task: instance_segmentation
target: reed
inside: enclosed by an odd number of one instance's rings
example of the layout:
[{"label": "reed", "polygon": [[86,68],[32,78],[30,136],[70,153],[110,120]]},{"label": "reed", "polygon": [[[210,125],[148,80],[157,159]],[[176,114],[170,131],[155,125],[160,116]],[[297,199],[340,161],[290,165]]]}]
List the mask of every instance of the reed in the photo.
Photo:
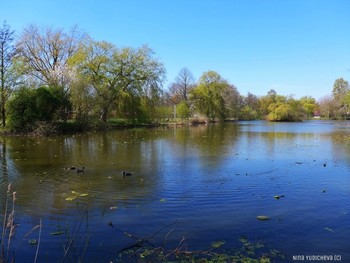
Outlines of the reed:
[{"label": "reed", "polygon": [[14,236],[15,232],[16,225],[14,222],[15,214],[15,210],[16,192],[11,190],[11,182],[8,186],[6,194],[5,203],[4,214],[2,228],[1,241],[0,245],[1,249],[0,259],[0,263],[14,262],[14,255],[10,255],[11,249],[11,241]]}]

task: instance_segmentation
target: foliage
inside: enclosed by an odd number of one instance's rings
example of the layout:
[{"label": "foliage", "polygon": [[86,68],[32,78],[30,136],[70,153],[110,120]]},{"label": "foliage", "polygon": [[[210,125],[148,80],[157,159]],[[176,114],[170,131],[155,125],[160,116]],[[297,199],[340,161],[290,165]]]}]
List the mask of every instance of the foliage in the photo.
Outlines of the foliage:
[{"label": "foliage", "polygon": [[342,78],[337,78],[339,79],[336,79],[333,86],[332,95],[334,100],[335,110],[335,118],[338,119],[343,118],[343,117],[347,118],[349,107],[348,101],[346,100],[346,96],[347,94],[350,90],[348,81],[347,81]]},{"label": "foliage", "polygon": [[279,96],[276,100],[276,102],[270,104],[268,108],[269,113],[267,116],[267,120],[272,121],[299,121],[303,120],[304,110],[300,104],[300,102],[292,98],[288,98],[281,96]]},{"label": "foliage", "polygon": [[22,88],[17,91],[12,99],[9,103],[10,127],[16,131],[29,131],[33,129],[35,123],[39,121],[50,122],[54,119],[55,115],[60,107],[62,103],[59,96],[56,94],[54,89],[50,89],[45,87],[41,87],[37,89]]},{"label": "foliage", "polygon": [[198,85],[191,91],[191,95],[190,99],[193,103],[195,110],[199,113],[204,115],[208,118],[212,120],[216,119],[223,120],[228,116],[228,105],[234,104],[234,101],[230,101],[231,97],[225,97],[225,94],[230,93],[230,89],[234,88],[228,84],[217,72],[213,71],[207,71],[200,77]]},{"label": "foliage", "polygon": [[239,117],[240,120],[254,120],[258,119],[258,112],[249,106],[247,105],[242,108],[244,109],[241,109]]},{"label": "foliage", "polygon": [[339,78],[335,80],[333,87],[332,94],[335,99],[341,99],[349,90],[349,85],[348,81],[347,81],[342,78]]},{"label": "foliage", "polygon": [[[166,75],[164,66],[154,55],[153,50],[146,46],[135,48],[128,47],[120,48],[106,41],[96,41],[74,27],[71,31],[49,27],[41,28],[35,25],[27,25],[13,46],[14,35],[5,22],[0,31],[0,110],[3,127],[7,118],[14,130],[32,130],[37,121],[68,123],[69,119],[77,123],[76,126],[68,124],[64,128],[84,129],[96,124],[105,126],[109,118],[124,118],[129,123],[150,123],[160,119],[176,117],[185,118],[192,117],[204,120],[243,120],[266,119],[270,121],[298,121],[312,118],[316,111],[326,118],[348,118],[350,111],[350,96],[349,83],[341,77],[334,81],[332,96],[317,101],[308,95],[298,100],[290,96],[282,96],[272,89],[264,96],[259,97],[250,93],[242,97],[237,88],[215,71],[204,72],[197,82],[188,68],[182,68],[169,87],[168,93],[161,90]],[[10,93],[18,87],[21,81],[21,86],[32,88],[26,90],[22,88],[15,94]]]},{"label": "foliage", "polygon": [[265,115],[268,121],[302,121],[305,117],[305,109],[303,106],[302,101],[294,99],[292,96],[286,97],[287,96],[278,95],[274,90],[270,90],[267,95],[261,98],[260,101],[261,112]]},{"label": "foliage", "polygon": [[316,101],[313,97],[309,96],[305,96],[300,99],[300,103],[303,108],[306,115],[307,119],[311,119],[309,118],[313,117],[314,113],[318,108],[317,102]]},{"label": "foliage", "polygon": [[[198,262],[208,263],[215,262],[239,262],[262,263],[269,263],[276,259],[283,259],[284,255],[276,249],[268,249],[263,242],[259,241],[253,242],[249,241],[247,237],[241,236],[238,240],[243,244],[241,248],[228,249],[224,247],[225,241],[220,240],[211,242],[210,247],[203,250],[189,250],[185,238],[182,238],[177,246],[172,249],[154,245],[147,240],[138,238],[135,244],[126,248],[119,252],[119,257],[118,262],[130,262],[131,259],[137,262],[179,262],[183,263]],[[132,234],[126,233],[130,238],[136,238]]]},{"label": "foliage", "polygon": [[[104,41],[98,42],[94,41],[90,41],[90,43],[84,47],[78,55],[81,60],[78,66],[80,73],[88,80],[92,87],[95,104],[99,110],[99,116],[102,121],[106,122],[109,114],[114,105],[119,111],[123,109],[132,109],[132,112],[124,112],[130,115],[140,117],[142,110],[154,110],[154,105],[151,103],[157,98],[159,90],[164,78],[165,71],[163,66],[157,59],[153,58],[153,51],[145,45],[139,49],[127,48],[118,49],[112,44]],[[119,103],[125,104],[118,108]],[[126,101],[119,101],[124,97]]]},{"label": "foliage", "polygon": [[11,187],[11,183],[10,183],[7,188],[3,218],[2,231],[1,235],[0,248],[0,262],[14,262],[14,257],[11,253],[11,241],[14,236],[15,232],[16,225],[14,221],[15,211],[16,192],[12,191]]},{"label": "foliage", "polygon": [[189,102],[183,101],[179,103],[176,107],[176,116],[180,118],[182,118],[184,119],[189,117],[190,115],[190,107],[188,103]]},{"label": "foliage", "polygon": [[242,101],[240,106],[239,115],[239,119],[242,120],[255,120],[261,118],[260,114],[260,101],[258,97],[253,94],[249,92],[248,92],[247,96],[242,96],[241,99]]}]

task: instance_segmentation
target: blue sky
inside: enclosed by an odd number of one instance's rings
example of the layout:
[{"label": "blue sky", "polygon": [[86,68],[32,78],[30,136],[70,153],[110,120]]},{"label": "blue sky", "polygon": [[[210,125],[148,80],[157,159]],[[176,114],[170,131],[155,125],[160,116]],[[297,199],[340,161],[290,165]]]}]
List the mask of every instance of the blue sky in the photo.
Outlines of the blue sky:
[{"label": "blue sky", "polygon": [[68,30],[75,25],[97,40],[106,40],[120,47],[128,46],[137,47],[146,44],[154,50],[156,55],[164,64],[167,70],[167,80],[165,88],[172,82],[182,67],[189,68],[197,80],[204,71],[215,70],[224,78],[236,86],[241,94],[246,95],[248,91],[258,96],[265,95],[271,89],[275,89],[278,94],[287,95],[294,94],[297,99],[308,94],[318,99],[331,93],[334,80],[340,77],[350,81],[350,0],[134,0],[15,0],[11,1],[0,0],[0,23],[4,20],[19,34],[25,26],[31,23],[43,26],[61,27]]}]

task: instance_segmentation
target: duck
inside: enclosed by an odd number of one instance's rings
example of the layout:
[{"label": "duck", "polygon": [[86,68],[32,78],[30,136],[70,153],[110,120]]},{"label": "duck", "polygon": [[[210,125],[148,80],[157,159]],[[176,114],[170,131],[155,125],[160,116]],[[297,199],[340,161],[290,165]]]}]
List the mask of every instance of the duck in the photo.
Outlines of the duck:
[{"label": "duck", "polygon": [[80,169],[75,170],[78,172],[76,173],[84,173],[85,166],[84,168],[84,166]]},{"label": "duck", "polygon": [[131,176],[132,174],[132,173],[124,171],[121,173],[123,174],[123,178],[125,178],[125,176]]}]

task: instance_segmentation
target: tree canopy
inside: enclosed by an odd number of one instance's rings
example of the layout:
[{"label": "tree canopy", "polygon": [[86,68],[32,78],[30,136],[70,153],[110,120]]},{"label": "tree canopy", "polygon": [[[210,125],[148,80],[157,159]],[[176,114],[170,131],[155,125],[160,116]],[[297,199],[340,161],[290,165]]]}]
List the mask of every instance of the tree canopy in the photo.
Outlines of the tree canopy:
[{"label": "tree canopy", "polygon": [[75,27],[68,31],[58,28],[29,25],[23,29],[18,38],[14,38],[14,33],[5,22],[0,30],[0,71],[2,124],[5,125],[7,118],[13,129],[30,129],[37,122],[65,122],[72,120],[78,123],[106,122],[112,118],[121,118],[134,122],[149,122],[176,117],[183,119],[200,118],[214,121],[265,119],[269,121],[299,121],[312,118],[316,113],[325,118],[348,118],[350,106],[349,82],[342,78],[335,79],[331,96],[325,97],[317,102],[313,97],[307,96],[297,99],[292,96],[281,95],[271,88],[264,97],[249,92],[245,95],[240,94],[236,86],[229,82],[216,71],[210,70],[202,73],[197,82],[191,71],[186,67],[182,67],[167,91],[163,87],[166,75],[166,69],[153,50],[146,45],[139,47],[119,47],[107,41],[97,41]]}]

